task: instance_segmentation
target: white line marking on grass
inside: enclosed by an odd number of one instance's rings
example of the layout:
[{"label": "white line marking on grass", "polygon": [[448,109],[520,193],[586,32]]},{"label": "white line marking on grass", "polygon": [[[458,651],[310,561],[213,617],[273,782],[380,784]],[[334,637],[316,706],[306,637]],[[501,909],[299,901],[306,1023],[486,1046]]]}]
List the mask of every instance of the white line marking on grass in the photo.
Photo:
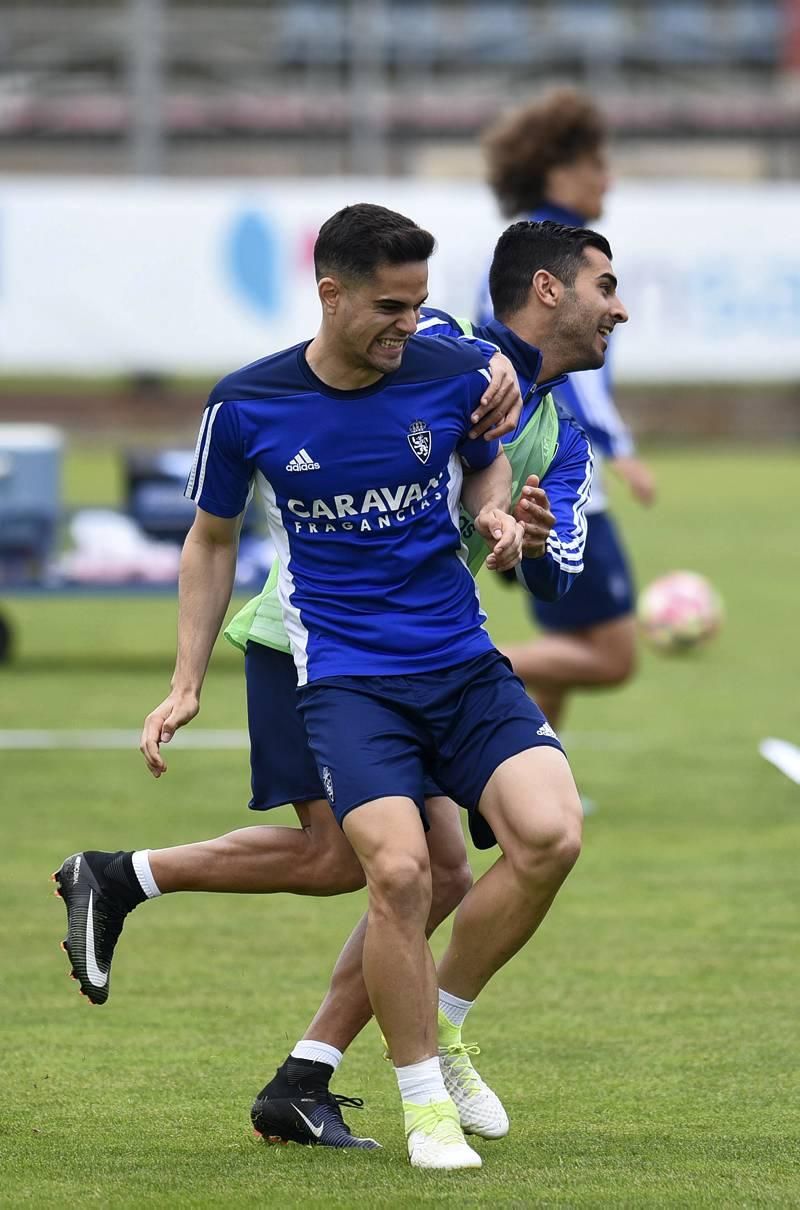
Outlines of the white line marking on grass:
[{"label": "white line marking on grass", "polygon": [[[56,729],[50,730],[0,730],[0,749],[7,750],[138,750],[140,731],[107,729],[89,730]],[[178,731],[169,745],[195,749],[236,750],[247,750],[249,746],[248,732],[241,730],[225,730],[195,729]]]},{"label": "white line marking on grass", "polygon": [[772,737],[763,740],[759,745],[759,751],[762,756],[795,783],[800,784],[800,748],[788,741]]},{"label": "white line marking on grass", "polygon": [[[108,729],[81,730],[77,729],[21,730],[0,730],[0,750],[138,750],[140,731]],[[200,750],[249,750],[249,735],[243,730],[189,728],[178,730],[169,746]],[[592,732],[567,732],[564,736],[564,744],[568,751],[574,748],[596,751],[631,751],[643,746],[648,740],[630,733]]]}]

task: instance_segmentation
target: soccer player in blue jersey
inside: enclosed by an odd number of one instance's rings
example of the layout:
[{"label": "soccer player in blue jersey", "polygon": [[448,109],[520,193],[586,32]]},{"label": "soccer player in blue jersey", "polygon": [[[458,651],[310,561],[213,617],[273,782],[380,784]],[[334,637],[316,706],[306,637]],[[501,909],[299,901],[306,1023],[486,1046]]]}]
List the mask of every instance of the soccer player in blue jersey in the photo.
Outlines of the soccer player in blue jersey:
[{"label": "soccer player in blue jersey", "polygon": [[208,401],[187,491],[199,507],[182,556],[177,660],[168,717],[186,722],[196,714],[207,662],[230,596],[240,521],[254,483],[260,492],[282,568],[278,592],[298,674],[298,702],[329,802],[365,871],[370,899],[362,968],[371,1003],[390,1047],[403,1104],[409,1156],[413,1166],[440,1168],[479,1167],[481,1157],[465,1142],[456,1107],[447,1095],[438,1061],[436,972],[425,935],[432,891],[424,825],[424,776],[427,771],[495,834],[505,856],[468,892],[456,916],[448,977],[454,995],[469,1001],[534,932],[579,853],[581,807],[561,745],[489,639],[472,578],[460,554],[459,496],[490,549],[486,564],[499,570],[520,561],[523,528],[509,516],[511,469],[495,443],[469,441],[470,418],[486,384],[484,356],[455,342],[413,336],[427,292],[427,263],[434,241],[415,224],[378,206],[348,207],[323,225],[314,250],[322,324],[314,339],[222,379]]},{"label": "soccer player in blue jersey", "polygon": [[[555,370],[596,363],[602,343],[598,329],[626,318],[614,295],[605,241],[589,232],[571,232],[552,224],[517,224],[498,245],[498,301],[511,326],[496,322],[477,334],[507,352],[518,369],[526,400],[522,418],[506,444],[517,481],[534,469],[552,490],[554,515],[543,508],[528,529],[537,568],[525,575],[542,595],[556,596],[579,570],[583,506],[587,486],[585,438],[567,421],[555,415],[547,390],[554,382],[542,382],[542,358],[531,342],[554,350],[547,363]],[[341,1124],[341,1114],[327,1092],[327,1082],[342,1052],[370,1016],[359,971],[363,927],[358,928],[338,963],[331,992],[305,1036],[269,1086],[268,1105],[257,1103],[256,1123],[265,1134],[270,1121],[280,1136],[315,1142],[307,1127],[294,1121],[301,1080],[304,1108],[314,1128],[324,1131],[318,1141],[338,1146],[371,1145],[371,1140],[355,1140]],[[308,865],[308,850],[289,843],[295,832],[284,828],[249,828],[214,841],[149,854],[159,879],[153,891],[149,863],[144,884],[150,894],[163,890],[302,890],[308,893],[335,893],[359,882],[346,853],[320,854],[319,869]],[[271,763],[253,762],[254,806],[275,790],[274,766],[285,765],[293,741],[284,721],[292,707],[280,704],[285,681],[265,611],[256,598],[264,619],[256,628],[253,611],[241,611],[248,625],[235,641],[251,636],[247,684],[255,683],[269,665],[263,708],[273,712],[268,722],[249,696],[254,749],[272,753]],[[443,990],[440,1027],[447,1026],[453,1036],[440,1051],[447,1086],[460,1108],[462,1123],[474,1133],[494,1138],[508,1130],[502,1108],[472,1069],[455,1022],[444,1017],[463,1019],[467,1007]],[[459,831],[450,827],[446,802],[438,798],[427,806],[442,822],[433,826],[447,838],[438,851],[437,873],[445,885],[429,922],[432,927],[464,891],[470,879]],[[549,274],[535,272],[547,264],[576,283],[555,309],[546,289]],[[419,330],[426,335],[444,331],[461,332],[464,325],[442,313],[424,309]],[[313,786],[316,770],[303,773],[302,763],[284,775],[285,792],[275,802],[297,796],[298,781]],[[325,833],[324,821],[315,814],[309,837]],[[574,292],[579,312],[564,300]],[[504,279],[510,290],[499,290]],[[306,803],[305,810],[323,805]]]},{"label": "soccer player in blue jersey", "polygon": [[[583,573],[570,595],[555,602],[533,599],[532,608],[544,636],[506,649],[516,672],[528,684],[551,724],[558,729],[570,691],[579,688],[611,687],[628,681],[635,670],[636,632],[632,576],[622,541],[609,513],[601,475],[596,467],[587,514],[588,524]],[[484,140],[489,182],[504,215],[580,226],[599,217],[608,185],[607,134],[603,116],[593,102],[571,90],[561,90],[504,116],[487,133]],[[656,487],[650,470],[635,456],[633,438],[614,405],[608,361],[602,368],[573,374],[553,392],[558,403],[577,419],[592,443],[596,461],[606,461],[642,504],[652,504]],[[487,284],[479,304],[479,317],[483,323],[493,312]]]}]

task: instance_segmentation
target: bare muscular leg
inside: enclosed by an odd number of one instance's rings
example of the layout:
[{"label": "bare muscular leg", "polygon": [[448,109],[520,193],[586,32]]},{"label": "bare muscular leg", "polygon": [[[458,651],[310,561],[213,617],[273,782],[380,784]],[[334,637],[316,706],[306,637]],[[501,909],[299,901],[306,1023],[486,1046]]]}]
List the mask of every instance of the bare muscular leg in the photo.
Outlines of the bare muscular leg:
[{"label": "bare muscular leg", "polygon": [[318,896],[340,894],[358,889],[366,885],[363,871],[349,843],[343,834],[326,800],[322,799],[295,805],[302,827],[258,825],[240,829],[211,840],[157,850],[150,850],[149,859],[155,881],[162,892],[192,891],[250,893],[270,893],[285,892]]},{"label": "bare muscular leg", "polygon": [[[364,942],[368,918],[366,913],[356,926],[344,946],[334,967],[326,996],[302,1038],[323,1041],[343,1052],[373,1016],[362,970]],[[427,834],[432,883],[432,899],[426,929],[428,937],[448,917],[470,888],[472,880],[461,825],[459,808],[448,798],[428,799],[425,806],[432,829]]]},{"label": "bare muscular leg", "polygon": [[528,642],[507,647],[504,652],[510,660],[516,674],[524,681],[550,723],[555,728],[561,725],[568,694],[575,689],[609,687],[622,684],[632,677],[636,663],[636,625],[634,616],[629,614],[581,631],[557,633],[549,632]]}]

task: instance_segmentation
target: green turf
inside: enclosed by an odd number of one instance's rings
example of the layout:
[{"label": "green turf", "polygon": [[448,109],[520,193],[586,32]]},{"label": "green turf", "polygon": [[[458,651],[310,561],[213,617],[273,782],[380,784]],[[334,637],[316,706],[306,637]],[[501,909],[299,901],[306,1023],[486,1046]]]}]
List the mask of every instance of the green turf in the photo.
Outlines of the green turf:
[{"label": "green turf", "polygon": [[[256,1145],[247,1131],[249,1100],[302,1030],[324,987],[335,949],[364,906],[361,895],[318,903],[298,898],[175,896],[142,907],[125,926],[108,1006],[92,1009],[77,995],[58,947],[64,908],[49,895],[48,872],[75,848],[155,846],[214,834],[247,821],[245,754],[174,751],[167,779],[148,779],[135,752],[1,752],[4,853],[0,939],[5,958],[0,1016],[4,1077],[0,1116],[0,1204],[192,1207],[477,1205],[599,1207],[800,1206],[797,1034],[800,790],[757,756],[756,742],[767,733],[800,740],[796,635],[800,567],[794,510],[797,465],[788,454],[660,454],[661,504],[649,514],[618,500],[642,580],[669,568],[688,567],[708,573],[727,600],[728,622],[715,646],[676,660],[645,654],[639,679],[626,691],[575,700],[567,735],[578,780],[601,807],[587,822],[584,854],[539,936],[489,987],[471,1016],[468,1033],[482,1045],[481,1068],[509,1107],[513,1131],[505,1142],[478,1142],[485,1166],[478,1174],[419,1174],[404,1163],[397,1095],[372,1028],[353,1046],[335,1087],[367,1098],[367,1109],[347,1116],[387,1144],[381,1153],[354,1154]],[[167,689],[175,618],[169,601],[15,601],[20,647],[16,664],[0,672],[0,727],[134,727]],[[221,649],[210,674],[200,724],[239,728],[244,720],[241,668],[235,652]],[[490,580],[483,591],[498,639],[520,638],[529,630],[521,596]]]}]

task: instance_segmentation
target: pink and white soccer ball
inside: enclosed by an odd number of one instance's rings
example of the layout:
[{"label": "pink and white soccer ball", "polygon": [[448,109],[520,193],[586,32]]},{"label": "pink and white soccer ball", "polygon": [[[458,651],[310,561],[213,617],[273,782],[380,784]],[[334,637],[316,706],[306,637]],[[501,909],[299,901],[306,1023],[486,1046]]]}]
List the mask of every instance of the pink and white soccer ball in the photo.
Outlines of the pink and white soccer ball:
[{"label": "pink and white soccer ball", "polygon": [[723,607],[720,597],[706,578],[690,571],[674,571],[654,580],[640,595],[638,605],[638,617],[643,634],[652,645],[662,651],[678,651],[688,649],[706,641],[717,633],[723,620]]}]

